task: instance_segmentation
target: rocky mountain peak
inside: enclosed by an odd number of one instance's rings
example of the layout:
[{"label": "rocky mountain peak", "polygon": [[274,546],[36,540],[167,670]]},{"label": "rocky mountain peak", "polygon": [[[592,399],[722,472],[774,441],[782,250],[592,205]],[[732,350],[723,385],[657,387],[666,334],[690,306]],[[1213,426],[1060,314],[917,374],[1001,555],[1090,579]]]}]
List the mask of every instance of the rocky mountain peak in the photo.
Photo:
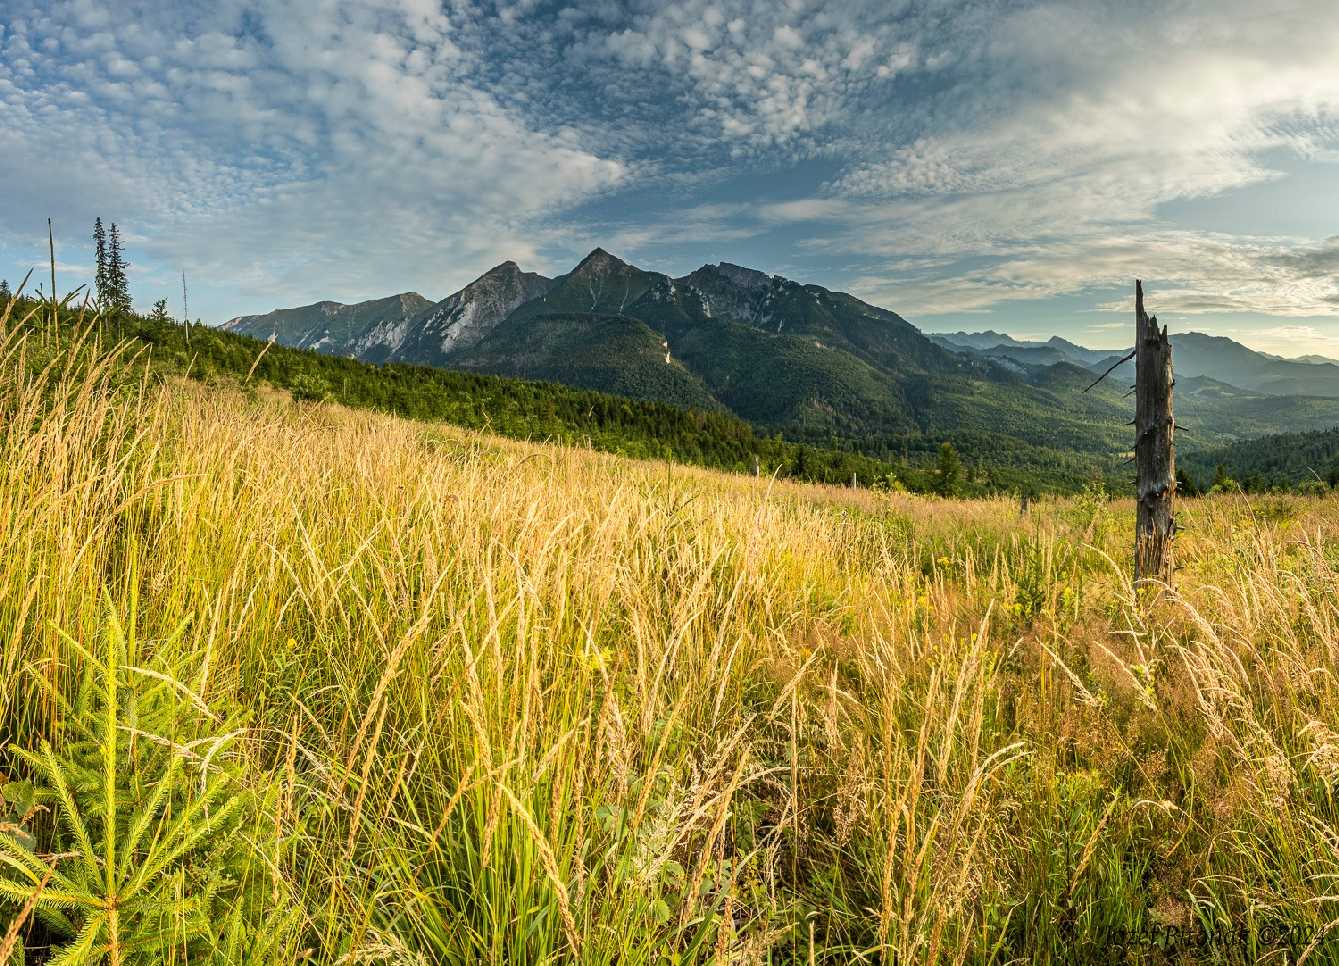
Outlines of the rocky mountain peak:
[{"label": "rocky mountain peak", "polygon": [[482,290],[505,286],[513,283],[517,277],[523,274],[516,262],[508,260],[490,269],[444,300],[457,300]]},{"label": "rocky mountain peak", "polygon": [[537,274],[524,272],[514,260],[507,260],[489,270],[458,291],[437,303],[427,306],[404,326],[371,330],[358,346],[361,356],[378,359],[377,352],[390,361],[442,362],[450,353],[472,346],[486,335],[518,306],[543,294],[552,280]]},{"label": "rocky mountain peak", "polygon": [[630,267],[627,263],[602,248],[598,247],[590,252],[576,267],[571,274],[575,276],[581,275],[605,273],[615,269]]},{"label": "rocky mountain peak", "polygon": [[508,279],[524,274],[516,261],[509,259],[490,269],[478,278],[473,284],[489,279]]},{"label": "rocky mountain peak", "polygon": [[722,261],[715,268],[716,272],[733,284],[748,290],[756,290],[768,287],[772,281],[772,277],[763,272],[750,268]]},{"label": "rocky mountain peak", "polygon": [[708,316],[733,318],[749,322],[760,322],[766,317],[766,304],[771,295],[775,283],[782,280],[757,270],[727,262],[721,262],[715,265],[705,265],[679,280],[681,284],[695,291],[701,299],[703,308]]}]

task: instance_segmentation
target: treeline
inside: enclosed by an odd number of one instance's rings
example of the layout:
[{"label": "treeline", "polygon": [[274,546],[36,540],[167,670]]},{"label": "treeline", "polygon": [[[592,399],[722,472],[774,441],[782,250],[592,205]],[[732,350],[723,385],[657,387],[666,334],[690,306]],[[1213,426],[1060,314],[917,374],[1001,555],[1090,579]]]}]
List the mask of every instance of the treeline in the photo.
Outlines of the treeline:
[{"label": "treeline", "polygon": [[[943,483],[935,466],[918,467],[761,435],[736,417],[626,398],[555,384],[403,364],[379,365],[269,343],[205,326],[176,324],[160,308],[150,317],[127,311],[103,312],[96,323],[110,337],[150,350],[143,357],[156,375],[183,375],[204,381],[263,382],[287,391],[299,400],[329,400],[419,420],[440,421],[516,439],[564,442],[634,458],[667,460],[709,468],[812,482],[953,493],[970,496],[977,487],[956,470]],[[22,319],[38,303],[23,297],[10,316]],[[79,316],[67,310],[60,321],[67,337]],[[41,307],[31,324],[40,329],[50,313]]]},{"label": "treeline", "polygon": [[924,487],[923,473],[855,453],[828,450],[757,435],[748,424],[729,415],[684,409],[657,402],[639,401],[561,385],[403,364],[377,365],[285,347],[211,329],[194,328],[188,350],[180,327],[137,318],[128,334],[153,346],[160,365],[201,378],[243,377],[255,366],[253,377],[287,390],[302,401],[327,399],[420,420],[440,421],[513,438],[576,444],[634,458],[669,460],[729,471],[770,475],[821,483]]},{"label": "treeline", "polygon": [[[966,380],[937,386],[941,418],[909,422],[901,411],[874,411],[854,397],[844,405],[816,407],[792,424],[775,427],[765,415],[785,407],[762,404],[752,424],[727,412],[697,410],[691,397],[672,404],[639,397],[664,394],[641,386],[623,395],[556,382],[487,375],[415,365],[379,365],[266,343],[199,325],[177,325],[160,297],[147,317],[133,312],[120,231],[114,222],[106,231],[99,217],[92,230],[95,282],[88,296],[106,334],[150,347],[153,369],[204,379],[262,380],[305,400],[328,399],[423,420],[438,420],[518,439],[562,441],[636,458],[669,460],[723,470],[834,484],[849,484],[966,496],[1002,493],[1074,492],[1097,480],[1122,493],[1130,474],[1114,455],[1124,443],[1093,413],[1058,422],[1027,396],[1000,385],[998,403],[985,419],[981,409],[942,398],[975,394]],[[1184,447],[1178,454],[1180,494],[1188,496],[1217,491],[1318,490],[1339,486],[1339,429],[1256,438],[1220,448]],[[927,411],[931,384],[912,381],[906,391],[914,412]],[[8,282],[0,279],[0,311],[12,297]],[[1043,439],[1023,438],[1043,424],[1049,428]],[[27,298],[17,311],[20,317],[37,303]],[[563,378],[558,374],[527,372],[537,379]],[[68,311],[62,320],[68,327],[78,315]]]},{"label": "treeline", "polygon": [[1221,448],[1196,453],[1180,460],[1185,477],[1182,481],[1182,489],[1198,490],[1227,489],[1261,492],[1280,490],[1319,492],[1339,487],[1339,428],[1324,430],[1272,435],[1238,442]]}]

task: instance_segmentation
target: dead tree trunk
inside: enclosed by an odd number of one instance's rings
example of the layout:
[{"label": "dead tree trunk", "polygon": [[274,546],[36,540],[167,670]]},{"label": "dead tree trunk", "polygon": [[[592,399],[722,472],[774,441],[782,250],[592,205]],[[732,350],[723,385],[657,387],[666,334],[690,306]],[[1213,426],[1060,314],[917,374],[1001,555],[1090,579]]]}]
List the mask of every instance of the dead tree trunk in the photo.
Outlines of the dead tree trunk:
[{"label": "dead tree trunk", "polygon": [[1145,581],[1154,581],[1170,585],[1172,573],[1172,544],[1174,532],[1173,501],[1176,486],[1175,477],[1172,350],[1166,327],[1159,328],[1156,317],[1149,317],[1144,308],[1141,282],[1136,281],[1136,342],[1134,351],[1136,367],[1136,429],[1135,458],[1137,469],[1137,508],[1134,573],[1136,586]]}]

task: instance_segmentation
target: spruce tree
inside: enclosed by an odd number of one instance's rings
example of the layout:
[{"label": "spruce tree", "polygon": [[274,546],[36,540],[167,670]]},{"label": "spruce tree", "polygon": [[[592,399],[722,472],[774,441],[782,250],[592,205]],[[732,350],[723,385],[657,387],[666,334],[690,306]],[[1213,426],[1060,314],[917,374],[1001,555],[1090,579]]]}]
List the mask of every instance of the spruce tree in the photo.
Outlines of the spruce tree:
[{"label": "spruce tree", "polygon": [[0,279],[0,309],[12,299],[12,294],[7,279]]},{"label": "spruce tree", "polygon": [[949,497],[958,495],[962,490],[965,474],[960,458],[951,443],[945,441],[940,449],[933,486],[934,491],[940,495]]},{"label": "spruce tree", "polygon": [[95,286],[97,303],[101,306],[106,307],[109,296],[108,267],[108,258],[105,231],[99,215],[95,220],[93,235],[95,246]]},{"label": "spruce tree", "polygon": [[169,322],[170,318],[167,311],[167,302],[166,298],[161,298],[154,303],[151,317],[155,322],[165,323]]},{"label": "spruce tree", "polygon": [[[1213,480],[1208,490],[1210,494],[1233,492],[1238,489],[1238,483],[1230,477],[1224,464],[1220,463],[1216,467]],[[1246,484],[1248,488],[1251,482],[1248,478]]]},{"label": "spruce tree", "polygon": [[116,313],[125,313],[130,311],[132,305],[125,273],[130,264],[124,260],[121,248],[118,226],[112,222],[109,233],[107,266],[109,295],[109,308]]}]

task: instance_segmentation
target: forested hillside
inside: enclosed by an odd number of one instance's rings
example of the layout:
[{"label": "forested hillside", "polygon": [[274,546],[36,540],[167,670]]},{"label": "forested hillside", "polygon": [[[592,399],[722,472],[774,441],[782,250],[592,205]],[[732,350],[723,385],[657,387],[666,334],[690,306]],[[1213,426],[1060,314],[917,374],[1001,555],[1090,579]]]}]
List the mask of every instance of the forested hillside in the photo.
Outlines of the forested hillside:
[{"label": "forested hillside", "polygon": [[1250,492],[1274,488],[1315,490],[1339,487],[1339,428],[1326,430],[1272,435],[1246,440],[1224,447],[1187,454],[1182,461],[1186,470],[1198,484],[1207,485],[1226,479]]},{"label": "forested hillside", "polygon": [[[513,438],[574,443],[637,458],[662,459],[731,471],[814,481],[916,489],[942,487],[934,475],[933,452],[914,463],[879,460],[854,451],[815,447],[757,434],[748,424],[723,411],[685,408],[653,401],[640,401],[555,383],[400,364],[378,365],[272,343],[204,326],[185,327],[170,321],[124,312],[114,319],[81,329],[76,313],[65,313],[63,333],[111,342],[126,340],[125,358],[138,360],[157,376],[181,375],[208,382],[219,380],[252,388],[266,383],[307,401],[330,400],[427,421],[440,421]],[[43,337],[48,308],[30,299],[19,300],[14,316],[28,319],[34,340]],[[965,476],[954,484],[955,492],[986,492],[986,481]]]}]

